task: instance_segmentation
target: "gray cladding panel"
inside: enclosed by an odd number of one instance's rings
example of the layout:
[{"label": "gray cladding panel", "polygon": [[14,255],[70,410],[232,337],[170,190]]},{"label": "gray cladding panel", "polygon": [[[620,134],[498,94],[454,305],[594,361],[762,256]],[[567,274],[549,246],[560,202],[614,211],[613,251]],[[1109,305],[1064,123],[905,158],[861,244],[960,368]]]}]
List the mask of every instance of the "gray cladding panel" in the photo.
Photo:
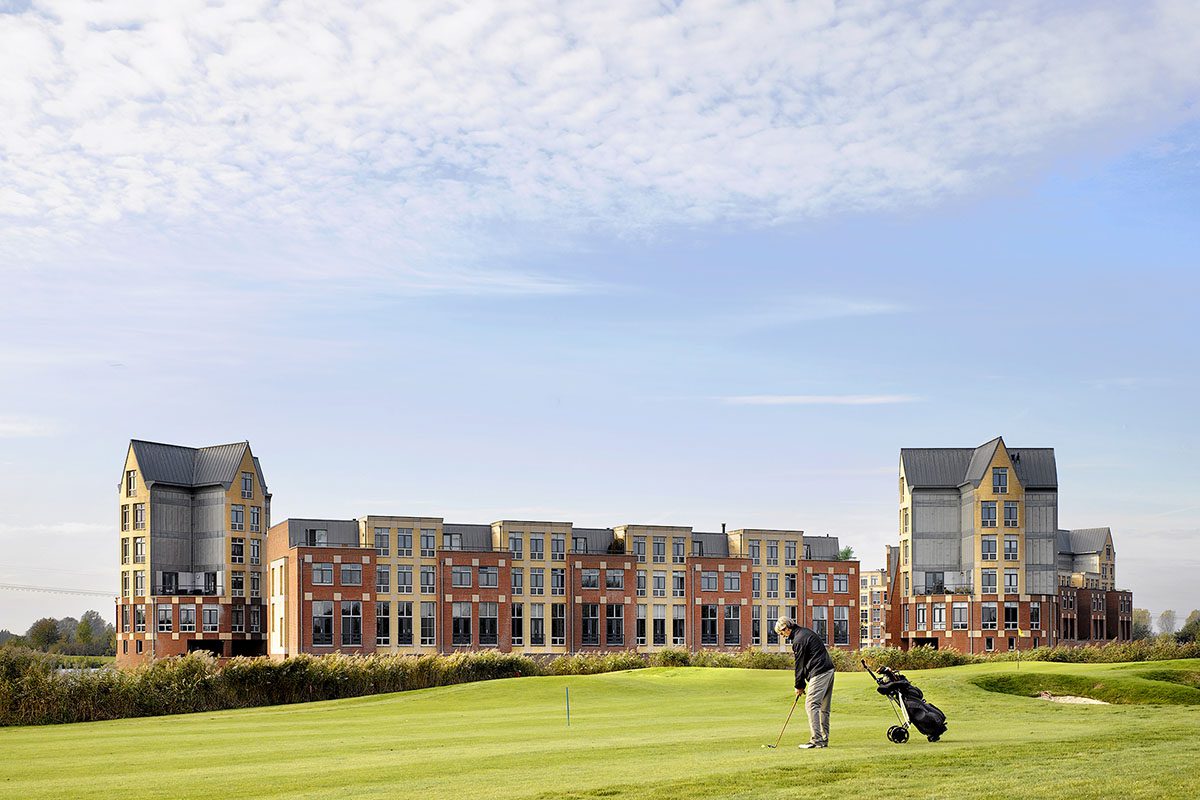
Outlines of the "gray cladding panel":
[{"label": "gray cladding panel", "polygon": [[961,530],[959,510],[960,496],[958,491],[935,492],[931,490],[912,493],[912,528],[915,533],[956,533]]}]

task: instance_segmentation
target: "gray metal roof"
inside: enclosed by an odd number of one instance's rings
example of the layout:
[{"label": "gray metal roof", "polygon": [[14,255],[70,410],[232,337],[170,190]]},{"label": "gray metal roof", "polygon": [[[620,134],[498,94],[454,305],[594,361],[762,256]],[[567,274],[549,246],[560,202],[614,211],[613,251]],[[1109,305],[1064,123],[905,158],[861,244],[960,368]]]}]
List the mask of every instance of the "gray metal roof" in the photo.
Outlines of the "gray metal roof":
[{"label": "gray metal roof", "polygon": [[[583,538],[586,543],[587,552],[592,553],[611,552],[615,541],[613,528],[590,528],[572,527],[572,539]],[[571,545],[574,549],[574,540]]]},{"label": "gray metal roof", "polygon": [[[237,479],[243,457],[249,446],[249,442],[244,442],[197,448],[137,440],[130,440],[143,479],[147,484],[160,483],[192,487],[222,485],[227,488]],[[260,483],[265,493],[267,487],[256,457],[254,461]]]},{"label": "gray metal roof", "polygon": [[321,529],[327,532],[327,546],[360,546],[359,524],[356,520],[319,519],[313,518],[290,518],[286,520],[288,536],[288,542],[290,547],[306,545],[306,531],[314,529]]},{"label": "gray metal roof", "polygon": [[1058,553],[1077,555],[1097,553],[1103,550],[1111,535],[1111,531],[1109,527],[1067,530],[1058,530],[1057,535]]},{"label": "gray metal roof", "polygon": [[444,523],[442,529],[444,534],[460,534],[462,538],[462,548],[466,550],[492,550],[492,526],[488,524],[466,524]]},{"label": "gray metal roof", "polygon": [[839,538],[835,536],[813,536],[805,535],[803,541],[808,553],[807,557],[812,560],[837,560],[840,552]]},{"label": "gray metal roof", "polygon": [[723,557],[729,555],[728,538],[727,534],[712,532],[700,532],[692,531],[691,539],[693,543],[700,543],[702,550],[701,555],[708,557]]},{"label": "gray metal roof", "polygon": [[[996,438],[976,448],[901,448],[901,457],[907,482],[911,488],[956,488],[968,482],[978,483],[986,477],[985,473],[1002,439]],[[1028,448],[1006,447],[1018,479],[1025,489],[1057,488],[1056,462],[1053,448]]]}]

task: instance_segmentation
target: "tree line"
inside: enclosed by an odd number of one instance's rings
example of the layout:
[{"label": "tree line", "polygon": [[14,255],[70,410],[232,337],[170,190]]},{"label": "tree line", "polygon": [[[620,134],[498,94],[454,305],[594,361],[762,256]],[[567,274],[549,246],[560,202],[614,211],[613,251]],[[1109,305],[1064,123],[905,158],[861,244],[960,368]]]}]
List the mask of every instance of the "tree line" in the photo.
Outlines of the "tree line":
[{"label": "tree line", "polygon": [[[1157,628],[1160,636],[1172,636],[1181,643],[1200,642],[1200,610],[1192,610],[1181,627],[1177,631],[1177,613],[1169,608],[1160,613],[1157,619]],[[1151,638],[1154,634],[1154,621],[1150,610],[1136,607],[1133,611],[1132,626],[1132,638],[1136,640]]]},{"label": "tree line", "polygon": [[89,609],[78,618],[66,617],[59,619],[47,617],[35,621],[22,636],[6,629],[0,631],[0,647],[25,647],[42,652],[66,655],[111,656],[116,653],[116,634],[114,626],[106,621],[100,613]]}]

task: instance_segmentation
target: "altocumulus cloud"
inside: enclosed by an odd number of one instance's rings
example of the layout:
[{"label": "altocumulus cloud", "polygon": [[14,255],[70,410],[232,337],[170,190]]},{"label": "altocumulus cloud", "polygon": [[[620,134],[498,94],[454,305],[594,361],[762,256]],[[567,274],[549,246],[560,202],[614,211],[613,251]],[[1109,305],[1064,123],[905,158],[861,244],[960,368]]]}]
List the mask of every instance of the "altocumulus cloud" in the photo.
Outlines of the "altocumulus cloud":
[{"label": "altocumulus cloud", "polygon": [[972,189],[995,175],[1100,132],[1180,121],[1200,82],[1196,39],[1200,8],[1192,2],[1041,4],[763,2],[649,3],[642,0],[434,3],[280,1],[223,3],[64,0],[0,5],[0,82],[0,256],[28,261],[34,253],[90,246],[98,231],[192,232],[251,224],[275,231],[386,245],[413,255],[511,223],[630,233],[668,224],[772,225],[835,212],[923,203]]}]

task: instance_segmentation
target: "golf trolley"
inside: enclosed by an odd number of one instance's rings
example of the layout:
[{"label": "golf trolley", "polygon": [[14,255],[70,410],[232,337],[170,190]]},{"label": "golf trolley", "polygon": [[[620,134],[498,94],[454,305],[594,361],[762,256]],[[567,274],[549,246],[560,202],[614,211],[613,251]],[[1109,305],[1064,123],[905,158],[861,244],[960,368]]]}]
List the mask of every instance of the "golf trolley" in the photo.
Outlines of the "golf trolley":
[{"label": "golf trolley", "polygon": [[924,699],[922,692],[901,674],[887,667],[880,667],[878,676],[863,659],[862,665],[876,682],[878,692],[888,698],[900,724],[889,727],[886,734],[889,741],[898,744],[905,744],[909,738],[909,729],[912,725],[931,742],[936,742],[947,729],[945,713]]}]

